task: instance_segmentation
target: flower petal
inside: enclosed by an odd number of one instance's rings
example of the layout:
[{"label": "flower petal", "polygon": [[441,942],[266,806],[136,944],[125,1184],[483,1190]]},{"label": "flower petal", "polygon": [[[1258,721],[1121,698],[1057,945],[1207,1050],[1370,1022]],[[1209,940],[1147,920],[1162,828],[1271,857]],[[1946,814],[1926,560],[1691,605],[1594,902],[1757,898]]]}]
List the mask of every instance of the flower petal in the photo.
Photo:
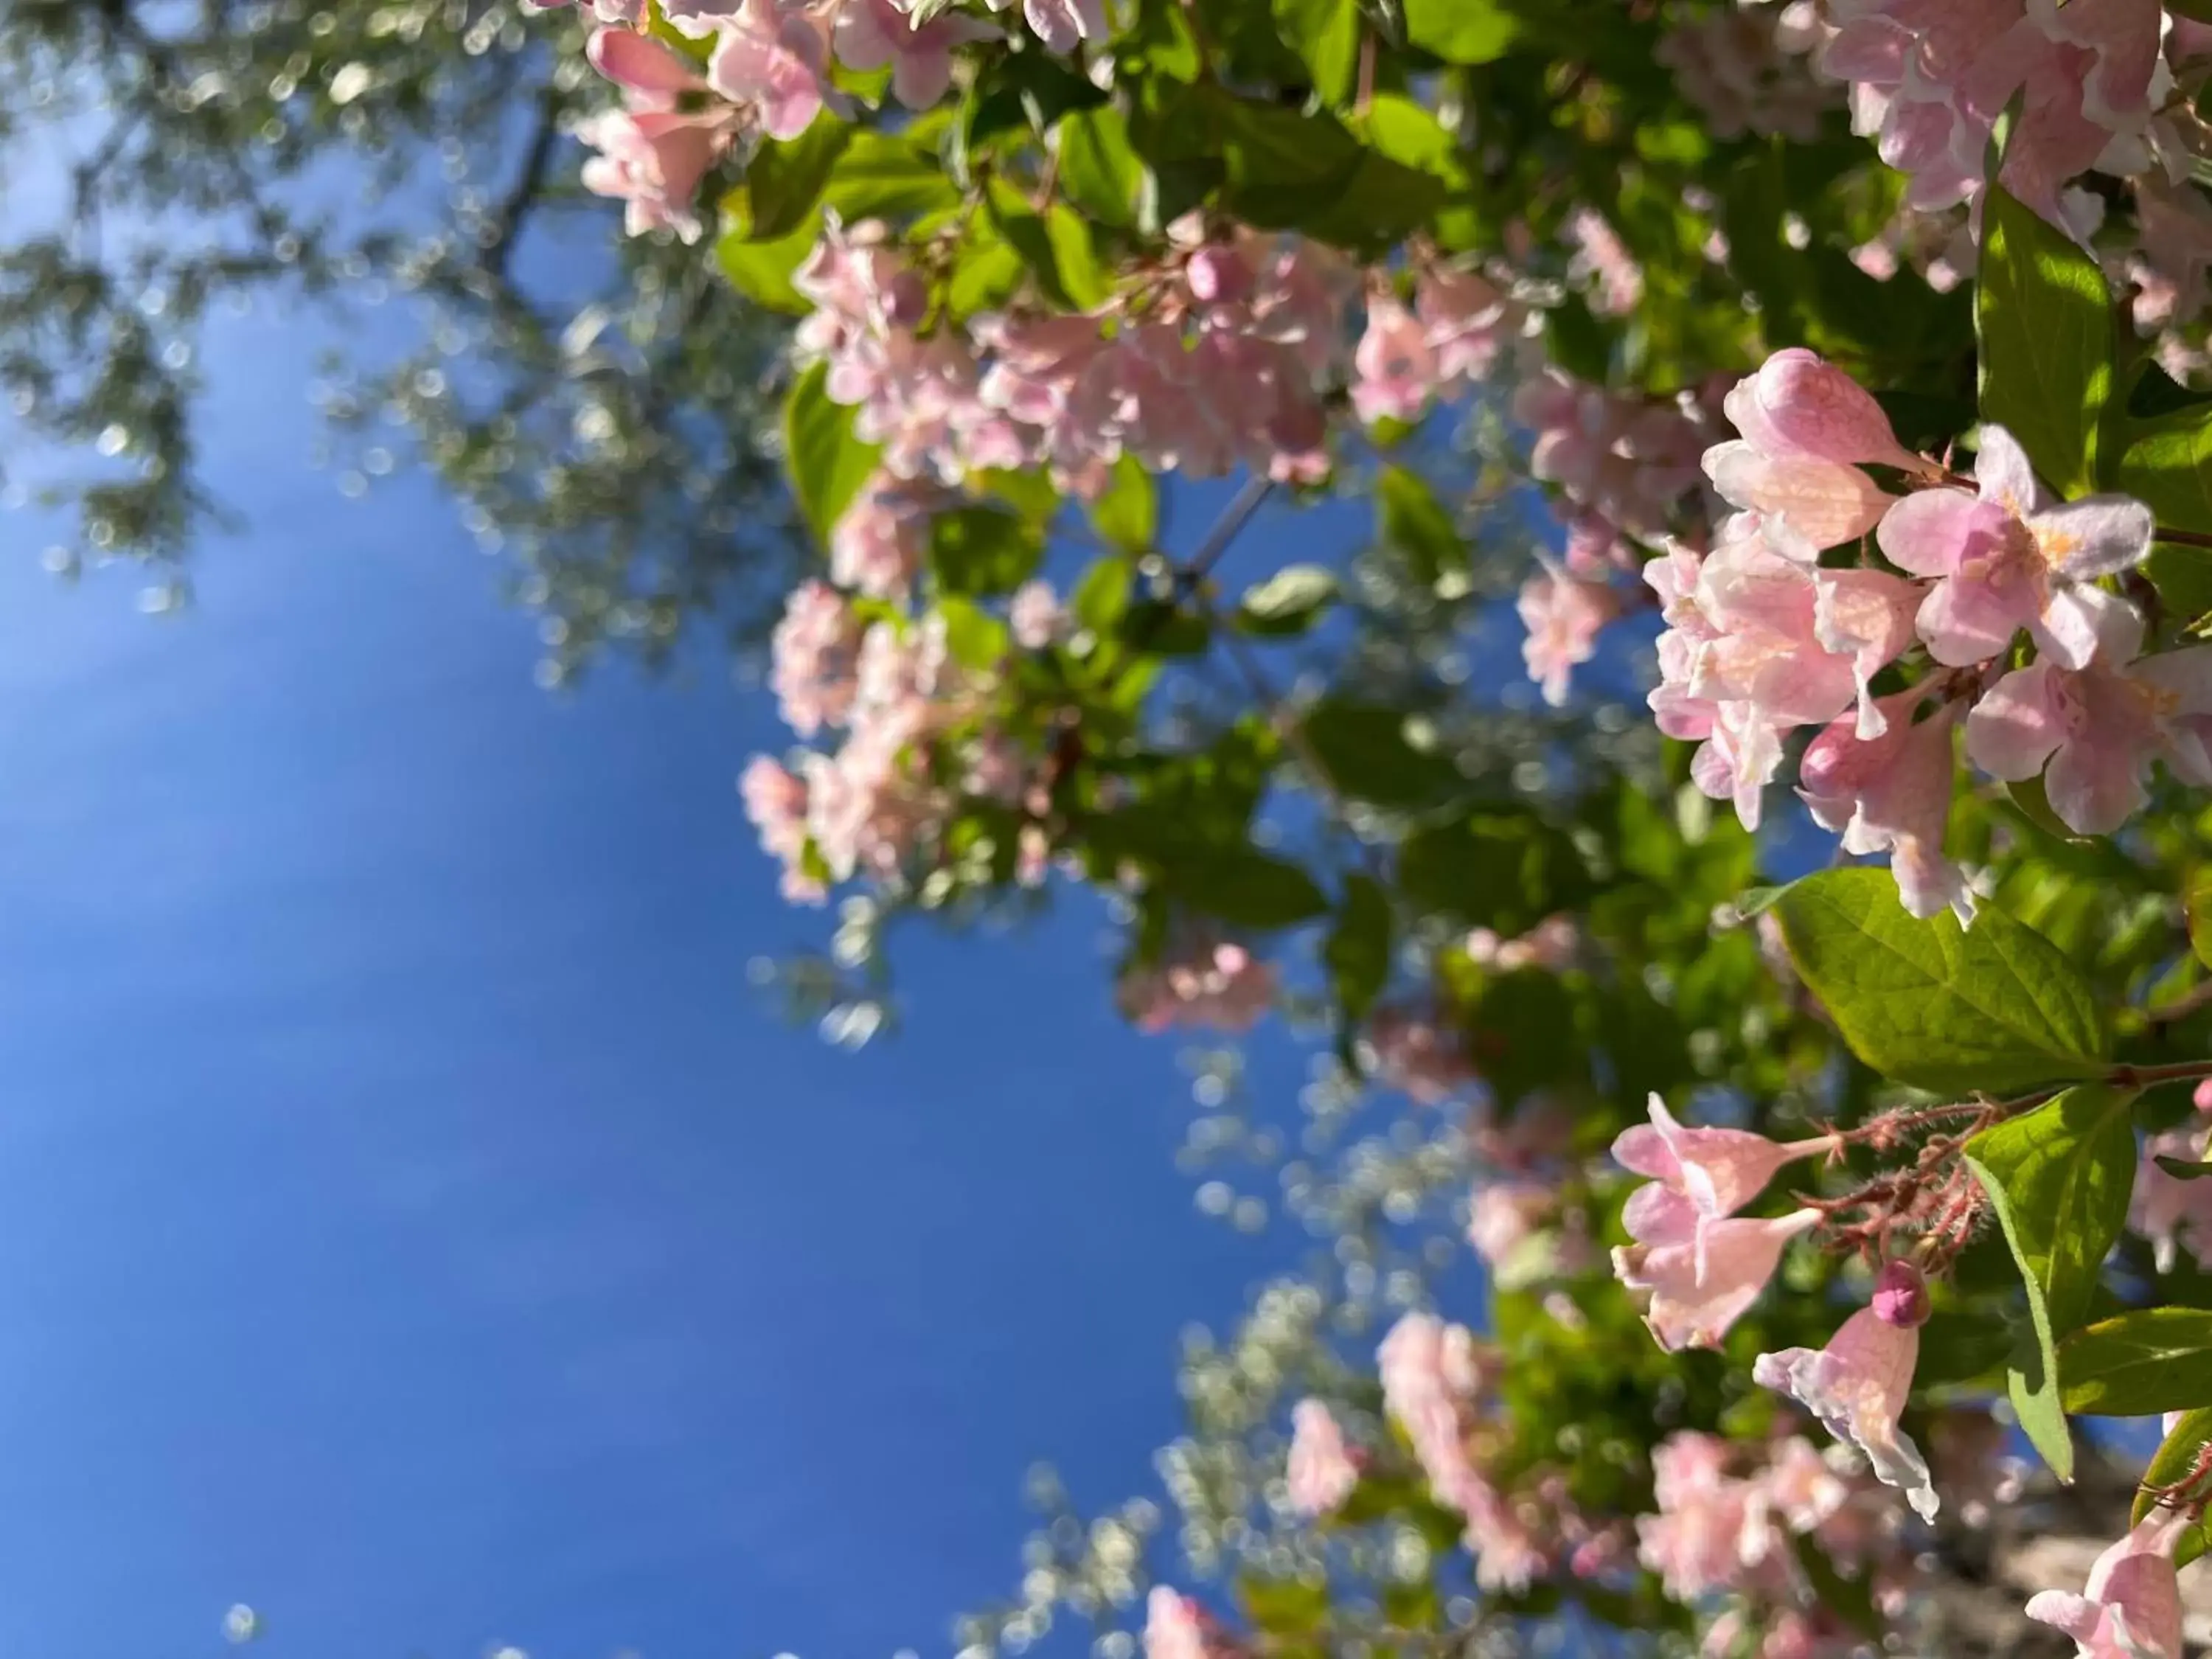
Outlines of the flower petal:
[{"label": "flower petal", "polygon": [[1971,547],[1984,520],[1984,504],[1961,489],[1941,488],[1915,493],[1899,501],[1888,509],[1877,531],[1875,538],[1884,556],[1901,568],[1923,577],[1951,575]]},{"label": "flower petal", "polygon": [[2047,500],[2023,448],[2008,429],[1998,424],[1984,424],[1981,429],[1981,446],[1976,460],[1976,477],[1980,500],[2002,507],[2014,517],[2025,520],[2038,513]]},{"label": "flower petal", "polygon": [[2063,574],[2081,580],[2112,574],[2138,565],[2148,554],[2155,526],[2154,515],[2144,503],[2123,495],[2104,495],[2059,504],[2033,515],[2027,523],[2048,562]]},{"label": "flower petal", "polygon": [[1966,721],[1966,752],[1972,763],[1997,779],[2015,782],[2038,775],[2068,733],[2052,664],[2039,662],[2008,674],[1972,708]]}]

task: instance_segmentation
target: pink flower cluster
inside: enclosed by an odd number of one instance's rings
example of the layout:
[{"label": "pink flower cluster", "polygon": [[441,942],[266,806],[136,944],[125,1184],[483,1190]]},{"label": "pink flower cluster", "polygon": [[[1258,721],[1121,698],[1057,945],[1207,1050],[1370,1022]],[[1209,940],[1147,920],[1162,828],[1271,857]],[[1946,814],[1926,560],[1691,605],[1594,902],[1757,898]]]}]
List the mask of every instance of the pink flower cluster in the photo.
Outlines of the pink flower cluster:
[{"label": "pink flower cluster", "polygon": [[[1735,1212],[1759,1194],[1779,1170],[1793,1162],[1831,1151],[1838,1144],[1831,1135],[1784,1145],[1744,1131],[1681,1127],[1656,1095],[1650,1102],[1651,1123],[1624,1131],[1613,1147],[1616,1163],[1651,1180],[1631,1194],[1621,1219],[1635,1243],[1615,1251],[1615,1273],[1630,1290],[1648,1295],[1647,1322],[1663,1347],[1713,1346],[1765,1289],[1789,1240],[1810,1231],[1823,1220],[1821,1211],[1807,1207],[1770,1219],[1737,1218]],[[1897,1425],[1907,1400],[1929,1300],[1923,1277],[1912,1263],[1895,1259],[1882,1267],[1868,1306],[1848,1318],[1824,1350],[1791,1349],[1758,1357],[1753,1381],[1791,1395],[1840,1438],[1857,1446],[1882,1482],[1901,1489],[1923,1518],[1932,1518],[1938,1504],[1926,1463]]]},{"label": "pink flower cluster", "polygon": [[1153,1587],[1147,1601],[1147,1618],[1142,1638],[1145,1659],[1239,1659],[1245,1650],[1225,1635],[1216,1620],[1193,1600],[1164,1585]]},{"label": "pink flower cluster", "polygon": [[[1747,827],[1755,827],[1790,729],[1820,727],[1802,763],[1800,795],[1852,853],[1889,852],[1905,905],[1917,915],[1972,909],[1962,874],[1942,856],[1960,714],[1970,759],[1993,776],[2014,781],[2043,775],[2054,812],[2080,834],[2110,834],[2142,805],[2154,759],[2188,781],[2212,784],[2212,648],[2199,647],[2144,659],[2142,617],[2100,580],[2129,570],[2147,556],[2155,526],[2141,502],[2110,495],[2055,503],[2037,480],[2020,445],[2001,426],[1984,426],[1975,478],[1963,482],[1901,448],[1878,405],[1847,376],[1802,349],[1781,351],[1728,393],[1724,409],[1741,436],[1708,450],[1703,462],[1717,490],[1739,511],[1717,526],[1716,546],[1702,556],[1678,544],[1644,568],[1668,627],[1657,643],[1662,680],[1650,699],[1662,732],[1701,742],[1692,774],[1708,795],[1732,800]],[[1905,691],[1875,697],[1872,677],[1917,646],[1936,671]],[[1869,536],[1901,575],[1873,567],[1827,568],[1817,556]],[[2024,632],[2040,654],[2030,665],[2001,672],[2014,639]],[[1889,468],[1915,488],[1896,497],[1863,468]]]},{"label": "pink flower cluster", "polygon": [[1502,939],[1490,927],[1476,927],[1469,932],[1462,948],[1474,964],[1504,974],[1530,969],[1557,974],[1571,968],[1583,955],[1583,944],[1580,925],[1572,915],[1562,913],[1545,918],[1527,933],[1510,939]]},{"label": "pink flower cluster", "polygon": [[1628,1199],[1621,1219],[1633,1243],[1613,1251],[1614,1273],[1631,1291],[1646,1296],[1646,1322],[1663,1347],[1714,1347],[1762,1292],[1790,1240],[1809,1231],[1820,1219],[1818,1212],[1802,1209],[1770,1220],[1736,1217],[1787,1164],[1833,1150],[1832,1136],[1783,1144],[1743,1130],[1682,1127],[1656,1093],[1649,1100],[1650,1123],[1625,1130],[1613,1144],[1613,1158],[1623,1169],[1650,1177]]},{"label": "pink flower cluster", "polygon": [[884,448],[884,464],[895,477],[958,482],[970,469],[1048,465],[1062,484],[1088,494],[1121,454],[1132,454],[1151,469],[1214,477],[1243,463],[1279,477],[1313,477],[1326,470],[1322,384],[1342,372],[1345,306],[1358,289],[1357,271],[1337,255],[1310,243],[1237,231],[1213,237],[1194,218],[1170,228],[1176,254],[1124,299],[1091,313],[1044,315],[1008,313],[921,331],[928,310],[927,285],[872,222],[848,230],[834,224],[793,283],[818,307],[796,337],[800,356],[828,361],[830,396],[857,409],[856,431]]},{"label": "pink flower cluster", "polygon": [[[2200,1116],[2200,1120],[2147,1138],[2133,1186],[2129,1226],[2153,1245],[2155,1266],[2163,1273],[2174,1266],[2179,1249],[2186,1249],[2201,1266],[2212,1270],[2212,1178],[2185,1179],[2170,1173],[2156,1161],[2161,1157],[2185,1163],[2202,1163],[2212,1157],[2212,1116]],[[2199,1085],[2196,1097],[2200,1114],[2212,1114],[2212,1082]]]},{"label": "pink flower cluster", "polygon": [[1288,1453],[1286,1469],[1287,1494],[1291,1509],[1304,1516],[1316,1517],[1334,1512],[1348,1498],[1360,1478],[1361,1459],[1348,1445],[1340,1426],[1325,1402],[1313,1397],[1301,1400],[1292,1411],[1293,1437]]},{"label": "pink flower cluster", "polygon": [[1893,1508],[1875,1483],[1840,1470],[1803,1437],[1793,1435],[1764,1445],[1748,1445],[1686,1430],[1675,1433],[1655,1448],[1652,1460],[1656,1512],[1637,1519],[1638,1559],[1661,1577],[1669,1596],[1692,1606],[1724,1595],[1732,1603],[1709,1629],[1701,1651],[1717,1659],[1750,1653],[1762,1659],[1841,1659],[1861,1651],[1864,1638],[1821,1606],[1801,1566],[1793,1540],[1801,1537],[1847,1575],[1874,1579],[1877,1602],[1896,1611],[1911,1563],[1900,1545]]},{"label": "pink flower cluster", "polygon": [[1817,136],[1821,117],[1834,94],[1813,77],[1807,58],[1827,35],[1814,0],[1736,0],[1735,5],[1677,22],[1660,41],[1656,56],[1673,73],[1683,97],[1699,110],[1714,135],[1726,138],[1751,132],[1808,143]]},{"label": "pink flower cluster", "polygon": [[1717,434],[1712,398],[1686,393],[1672,400],[1645,399],[1583,383],[1549,366],[1523,382],[1514,401],[1514,416],[1534,434],[1530,464],[1534,477],[1557,485],[1569,505],[1567,568],[1577,575],[1595,575],[1614,566],[1632,567],[1638,557],[1624,541],[1659,542],[1674,528],[1683,499],[1700,485],[1699,459]]},{"label": "pink flower cluster", "polygon": [[2160,0],[2100,0],[2096,4],[2059,4],[2057,0],[1831,0],[1827,14],[1838,29],[1820,52],[1816,67],[1828,78],[1850,83],[1854,130],[1875,138],[1882,160],[1911,177],[1907,199],[1914,207],[1939,207],[1972,198],[1982,185],[1986,145],[1996,120],[2016,94],[2026,91],[2023,114],[2008,150],[2002,181],[2013,193],[2054,223],[2064,222],[2060,193],[2066,181],[2093,167],[2123,174],[2142,171],[2148,159],[2146,139],[2155,108],[2172,86],[2161,52],[2165,17]]},{"label": "pink flower cluster", "polygon": [[1359,1048],[1363,1064],[1383,1085],[1398,1091],[1422,1105],[1437,1105],[1469,1090],[1480,1079],[1464,1055],[1456,1037],[1425,1014],[1401,1008],[1382,1008],[1370,1015],[1360,1036]]},{"label": "pink flower cluster", "polygon": [[1125,1014],[1142,1032],[1155,1033],[1176,1027],[1237,1034],[1249,1030],[1273,1007],[1279,987],[1274,969],[1241,945],[1200,934],[1182,940],[1164,962],[1126,974],[1117,988],[1117,1000]]}]

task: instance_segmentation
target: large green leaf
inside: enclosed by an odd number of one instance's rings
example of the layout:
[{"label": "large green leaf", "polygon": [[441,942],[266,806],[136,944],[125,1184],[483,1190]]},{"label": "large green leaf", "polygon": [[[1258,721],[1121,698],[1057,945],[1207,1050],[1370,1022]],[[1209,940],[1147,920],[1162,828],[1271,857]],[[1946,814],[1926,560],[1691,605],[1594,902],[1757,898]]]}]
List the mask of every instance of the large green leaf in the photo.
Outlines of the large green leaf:
[{"label": "large green leaf", "polygon": [[1855,1054],[1891,1079],[1940,1092],[2002,1091],[2098,1074],[2110,1060],[2112,1038],[2094,992],[2076,968],[2045,939],[1987,903],[1969,930],[1948,913],[1923,921],[1904,911],[1887,870],[1849,867],[1807,878],[1787,890],[1775,904],[1793,962],[1828,1011]]},{"label": "large green leaf", "polygon": [[1063,118],[1055,127],[1060,193],[1088,218],[1099,224],[1124,230],[1136,227],[1147,179],[1146,164],[1132,147],[1127,118],[1119,110],[1108,106],[1075,112]]},{"label": "large green leaf", "polygon": [[[2177,410],[2153,420],[2128,424],[2129,445],[2118,461],[2117,488],[2149,505],[2160,526],[2212,535],[2212,410],[2199,407]],[[2212,611],[2212,550],[2160,541],[2144,568],[2171,613],[2187,619]]]},{"label": "large green leaf", "polygon": [[1498,0],[1404,0],[1403,14],[1409,42],[1447,61],[1464,64],[1488,64],[1504,54],[1520,30],[1516,19]]},{"label": "large green leaf", "polygon": [[741,188],[725,198],[722,206],[726,227],[716,241],[716,258],[724,274],[740,292],[771,309],[803,316],[815,310],[814,302],[798,292],[791,279],[817,243],[821,227],[819,218],[811,218],[789,234],[774,241],[753,241],[744,233],[749,222],[732,212],[744,213],[745,193]]},{"label": "large green leaf", "polygon": [[1981,418],[2006,427],[2020,441],[2039,472],[2065,496],[2079,495],[2094,489],[2098,468],[2097,433],[2112,390],[2112,306],[2102,274],[2094,258],[2005,191],[1992,185],[1983,199],[1984,226],[1976,308]]},{"label": "large green leaf", "polygon": [[1970,1156],[1966,1164],[1984,1188],[2015,1261],[2021,1265],[2030,1319],[2029,1328],[2021,1334],[2007,1364],[2007,1392],[2022,1431],[2062,1482],[2072,1479],[2074,1450],[2060,1396],[2056,1345],[2039,1279],[2029,1266],[2033,1241],[2023,1229],[2022,1219],[2009,1202],[2002,1180],[1980,1168]]},{"label": "large green leaf", "polygon": [[854,134],[850,124],[824,111],[805,132],[789,141],[763,140],[746,167],[745,184],[749,216],[745,240],[770,242],[789,235],[811,222],[826,183]]},{"label": "large green leaf", "polygon": [[878,464],[879,447],[861,441],[853,431],[853,411],[831,401],[826,392],[827,366],[817,362],[799,379],[786,398],[783,419],[786,468],[801,514],[818,540],[826,544],[830,531]]},{"label": "large green leaf", "polygon": [[1272,0],[1278,30],[1311,71],[1315,91],[1326,104],[1341,105],[1350,99],[1355,78],[1362,26],[1358,0]]},{"label": "large green leaf", "polygon": [[848,223],[869,217],[892,218],[958,207],[962,197],[933,148],[906,135],[863,131],[853,136],[828,180],[823,198]]},{"label": "large green leaf", "polygon": [[2102,1263],[2125,1224],[2137,1161],[2131,1109],[2136,1091],[2094,1083],[2070,1089],[2042,1106],[1985,1129],[1968,1141],[1966,1152],[1984,1184],[2014,1219],[2006,1232],[2024,1277],[2040,1291],[2054,1336],[2063,1338],[2086,1318]]},{"label": "large green leaf", "polygon": [[2058,1362],[2064,1402],[2069,1411],[2109,1416],[2144,1416],[2212,1407],[2212,1310],[2160,1306],[2131,1312],[2092,1324],[2067,1336],[2058,1346]]},{"label": "large green leaf", "polygon": [[[2132,1511],[2131,1521],[2138,1523],[2147,1517],[2157,1500],[2154,1493],[2180,1484],[2193,1474],[2204,1446],[2212,1442],[2212,1407],[2187,1411],[2172,1428],[2146,1468]],[[2176,1552],[2176,1565],[2186,1565],[2212,1548],[2212,1512],[2209,1512],[2183,1535]]]},{"label": "large green leaf", "polygon": [[1158,489],[1154,479],[1133,456],[1124,454],[1113,466],[1107,486],[1089,506],[1092,527],[1114,545],[1133,554],[1144,554],[1151,550],[1158,536]]}]

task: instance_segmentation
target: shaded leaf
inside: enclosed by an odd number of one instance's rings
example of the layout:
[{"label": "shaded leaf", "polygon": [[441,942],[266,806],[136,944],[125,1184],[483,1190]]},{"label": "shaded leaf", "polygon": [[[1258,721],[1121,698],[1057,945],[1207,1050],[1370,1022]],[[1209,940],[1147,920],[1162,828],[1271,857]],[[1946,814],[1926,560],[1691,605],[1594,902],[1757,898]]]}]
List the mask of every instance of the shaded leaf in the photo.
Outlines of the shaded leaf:
[{"label": "shaded leaf", "polygon": [[1345,1027],[1354,1026],[1371,1006],[1388,981],[1391,966],[1393,920],[1388,896],[1378,884],[1368,877],[1356,875],[1347,878],[1344,899],[1322,952],[1337,1007]]},{"label": "shaded leaf", "polygon": [[2069,1411],[2111,1416],[2144,1416],[2212,1407],[2212,1310],[2162,1306],[2129,1313],[2077,1330],[2059,1345],[2058,1358],[2064,1402]]},{"label": "shaded leaf", "polygon": [[799,379],[785,398],[783,425],[786,468],[803,516],[818,540],[826,544],[831,529],[878,465],[879,447],[862,442],[853,432],[854,410],[832,402],[826,392],[827,365],[817,362]]},{"label": "shaded leaf", "polygon": [[[2179,1485],[2194,1473],[2203,1449],[2212,1439],[2212,1407],[2187,1411],[2167,1435],[2146,1468],[2132,1510],[2131,1523],[2141,1523],[2156,1503],[2154,1492]],[[2185,1566],[2212,1548],[2212,1513],[2208,1513],[2184,1534],[2176,1551],[2176,1565]]]},{"label": "shaded leaf", "polygon": [[2020,441],[2039,472],[2063,496],[2081,495],[2094,489],[2098,472],[2097,432],[2112,391],[2113,325],[2111,296],[2094,258],[2005,191],[1993,185],[1984,198],[1984,227],[1976,307],[1981,417],[2005,427]]},{"label": "shaded leaf", "polygon": [[1236,613],[1238,625],[1248,632],[1267,637],[1298,635],[1310,629],[1337,597],[1339,586],[1335,574],[1319,565],[1295,564],[1283,568],[1245,592]]}]

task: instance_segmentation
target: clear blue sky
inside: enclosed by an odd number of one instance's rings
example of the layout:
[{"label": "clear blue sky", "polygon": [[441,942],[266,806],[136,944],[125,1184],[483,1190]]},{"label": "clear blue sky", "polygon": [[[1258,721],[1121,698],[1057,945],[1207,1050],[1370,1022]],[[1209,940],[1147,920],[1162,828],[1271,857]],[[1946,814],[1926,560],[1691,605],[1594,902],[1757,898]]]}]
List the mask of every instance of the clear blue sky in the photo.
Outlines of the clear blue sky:
[{"label": "clear blue sky", "polygon": [[1049,1455],[1091,1504],[1152,1487],[1149,1451],[1178,1425],[1171,1358],[1186,1320],[1224,1321],[1279,1255],[1198,1216],[1170,1160],[1189,1109],[1170,1045],[1132,1036],[1112,1014],[1095,917],[1070,915],[1018,940],[914,941],[900,962],[912,1019],[900,1037],[854,1058],[775,1023],[745,983],[747,959],[807,940],[819,923],[781,906],[732,789],[746,755],[781,738],[770,709],[709,665],[675,683],[606,672],[567,699],[532,688],[533,625],[495,598],[495,573],[420,479],[349,505],[307,465],[307,331],[264,318],[220,325],[207,449],[214,483],[251,526],[200,551],[198,609],[175,620],[137,616],[130,572],[62,587],[36,568],[47,528],[13,514],[0,584],[0,1653],[122,1659],[219,1653],[222,1609],[242,1599],[265,1614],[267,1659],[462,1659],[507,1641],[542,1659],[880,1656],[946,1650],[945,1617],[1015,1583],[1024,1468]]}]

